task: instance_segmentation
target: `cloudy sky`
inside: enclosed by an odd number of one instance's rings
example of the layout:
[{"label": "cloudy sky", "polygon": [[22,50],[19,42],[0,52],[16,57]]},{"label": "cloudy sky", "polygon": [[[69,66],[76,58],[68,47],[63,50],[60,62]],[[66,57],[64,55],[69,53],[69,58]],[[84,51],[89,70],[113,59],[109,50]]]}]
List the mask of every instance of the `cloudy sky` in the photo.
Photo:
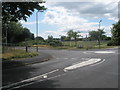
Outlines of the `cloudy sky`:
[{"label": "cloudy sky", "polygon": [[[46,0],[46,3],[40,5],[44,5],[47,9],[46,11],[38,13],[39,23],[39,36],[41,36],[45,38],[47,38],[48,35],[52,35],[57,38],[61,36],[59,35],[66,35],[66,32],[72,29],[75,31],[80,31],[82,36],[84,37],[89,34],[88,33],[88,32],[93,30],[97,30],[99,27],[99,21],[102,20],[101,24],[100,22],[101,27],[100,28],[105,30],[107,36],[110,36],[111,34],[110,28],[112,27],[112,24],[116,23],[118,20],[118,0],[91,0],[93,1],[86,0],[82,1],[84,0],[76,0],[72,1],[68,0],[64,0],[64,2],[62,2],[59,0]],[[29,28],[31,32],[35,34],[36,37],[36,11],[29,17],[27,22],[22,21],[20,22],[24,25],[22,26]]]}]

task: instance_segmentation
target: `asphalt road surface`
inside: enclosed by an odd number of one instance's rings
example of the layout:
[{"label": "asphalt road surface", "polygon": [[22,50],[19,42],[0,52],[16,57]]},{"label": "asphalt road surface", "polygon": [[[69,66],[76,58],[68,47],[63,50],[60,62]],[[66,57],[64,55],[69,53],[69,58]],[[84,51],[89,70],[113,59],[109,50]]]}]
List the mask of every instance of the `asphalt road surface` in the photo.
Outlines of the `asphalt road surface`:
[{"label": "asphalt road surface", "polygon": [[[84,51],[86,50],[80,51],[82,50],[56,50],[39,48],[39,52],[47,53],[51,55],[52,55],[52,59],[48,61],[40,63],[18,67],[6,70],[3,70],[3,88],[9,89],[20,88],[118,88],[118,54],[119,56],[118,49],[116,48],[110,49],[90,50]],[[94,63],[88,62],[92,60],[98,60],[98,62],[92,62]]]}]

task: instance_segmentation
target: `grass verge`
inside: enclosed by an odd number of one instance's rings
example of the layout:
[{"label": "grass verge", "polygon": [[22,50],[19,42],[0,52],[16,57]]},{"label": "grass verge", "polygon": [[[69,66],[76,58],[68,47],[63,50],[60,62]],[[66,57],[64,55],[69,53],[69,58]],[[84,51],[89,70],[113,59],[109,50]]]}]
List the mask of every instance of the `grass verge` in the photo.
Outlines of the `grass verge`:
[{"label": "grass verge", "polygon": [[37,52],[25,52],[24,50],[20,50],[18,49],[16,50],[11,52],[3,53],[2,55],[2,59],[5,60],[12,60],[16,59],[27,58],[35,56],[39,55],[38,54]]}]

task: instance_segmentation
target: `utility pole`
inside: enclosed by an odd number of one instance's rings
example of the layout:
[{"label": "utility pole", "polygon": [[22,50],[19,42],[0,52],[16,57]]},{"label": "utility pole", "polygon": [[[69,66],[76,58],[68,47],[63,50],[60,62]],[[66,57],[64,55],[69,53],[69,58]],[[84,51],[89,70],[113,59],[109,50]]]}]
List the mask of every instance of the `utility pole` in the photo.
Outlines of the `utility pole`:
[{"label": "utility pole", "polygon": [[98,30],[99,34],[98,39],[99,49],[100,47],[100,31],[99,33],[100,28],[100,24],[102,21],[101,19],[99,22],[99,28]]}]

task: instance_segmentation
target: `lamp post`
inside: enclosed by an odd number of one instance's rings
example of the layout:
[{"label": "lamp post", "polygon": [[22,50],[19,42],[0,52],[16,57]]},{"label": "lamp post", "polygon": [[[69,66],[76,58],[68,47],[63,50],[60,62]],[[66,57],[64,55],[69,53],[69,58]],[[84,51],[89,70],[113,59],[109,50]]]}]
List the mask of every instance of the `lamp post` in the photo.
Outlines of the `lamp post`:
[{"label": "lamp post", "polygon": [[99,28],[98,30],[99,34],[98,39],[99,47],[100,49],[100,34],[99,30],[100,30],[100,24],[102,21],[101,19],[99,22]]},{"label": "lamp post", "polygon": [[8,39],[8,33],[9,25],[10,21],[7,21],[6,26],[6,45],[7,47]]},{"label": "lamp post", "polygon": [[38,53],[38,45],[37,47],[38,43],[38,12],[43,12],[43,10],[38,10],[36,13],[36,50]]},{"label": "lamp post", "polygon": [[8,29],[7,31],[8,27],[8,23],[7,25],[6,28],[7,26],[6,31],[6,41],[5,42],[7,47],[7,35]]}]

